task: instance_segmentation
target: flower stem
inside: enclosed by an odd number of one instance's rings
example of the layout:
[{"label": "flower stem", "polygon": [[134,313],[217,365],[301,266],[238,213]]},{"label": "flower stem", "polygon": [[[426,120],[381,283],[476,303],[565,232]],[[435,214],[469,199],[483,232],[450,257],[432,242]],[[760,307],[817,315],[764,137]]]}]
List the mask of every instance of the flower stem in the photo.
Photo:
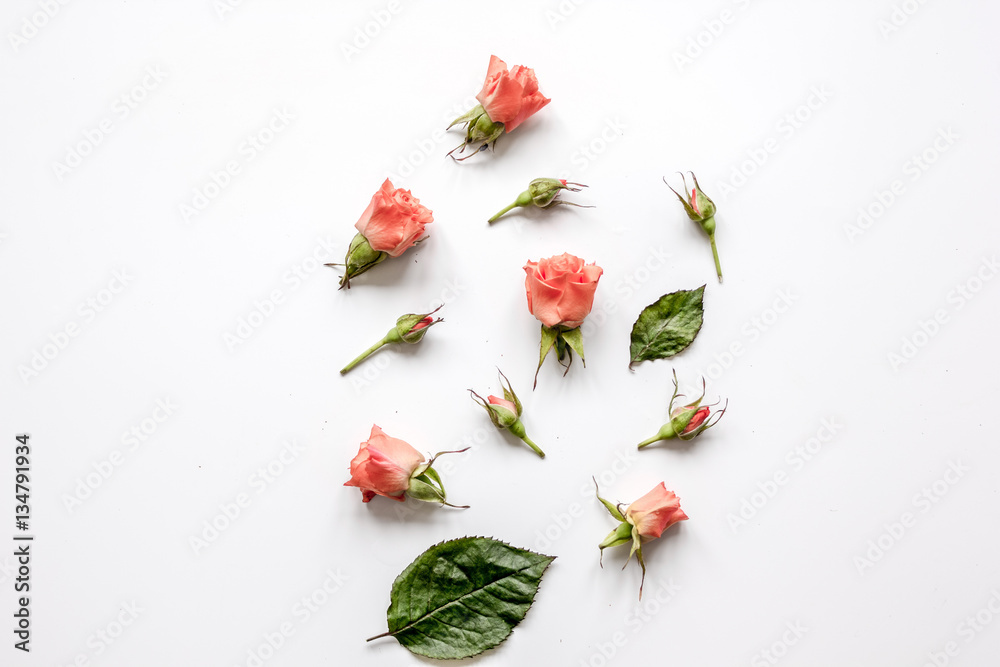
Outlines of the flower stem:
[{"label": "flower stem", "polygon": [[387,338],[384,338],[372,346],[352,361],[340,371],[341,375],[345,374],[354,368],[359,363],[388,343]]},{"label": "flower stem", "polygon": [[545,458],[545,454],[540,447],[535,444],[532,440],[525,435],[521,439],[541,458]]},{"label": "flower stem", "polygon": [[492,224],[496,220],[519,205],[517,201],[509,205],[497,213],[488,220],[488,223]]},{"label": "flower stem", "polygon": [[642,442],[638,445],[638,449],[641,449],[649,445],[659,441],[663,439],[659,433],[652,437]]},{"label": "flower stem", "polygon": [[711,246],[713,253],[715,264],[720,284],[723,279],[720,261],[718,253],[714,234],[709,236]]}]

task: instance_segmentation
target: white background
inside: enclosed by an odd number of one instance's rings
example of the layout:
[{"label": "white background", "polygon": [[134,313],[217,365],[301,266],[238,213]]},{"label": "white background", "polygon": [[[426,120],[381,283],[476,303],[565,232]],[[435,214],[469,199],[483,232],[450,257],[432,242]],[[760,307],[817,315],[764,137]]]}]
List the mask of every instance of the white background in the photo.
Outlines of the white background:
[{"label": "white background", "polygon": [[[922,665],[953,642],[949,664],[984,665],[1000,651],[1000,580],[996,381],[997,123],[996,4],[983,1],[908,3],[875,2],[557,3],[404,3],[245,2],[228,12],[212,1],[68,3],[44,15],[41,2],[19,0],[3,6],[0,242],[2,480],[5,543],[13,534],[13,436],[28,431],[32,445],[32,653],[13,650],[13,546],[0,548],[1,663],[15,665],[249,665],[283,624],[293,631],[264,665],[415,665],[424,663],[391,640],[363,641],[383,630],[392,579],[422,550],[443,539],[479,533],[557,556],[528,615],[506,644],[469,664],[605,665],[650,660],[682,665],[828,665]],[[531,392],[539,332],[523,296],[523,263],[568,251],[605,268],[585,336],[588,366],[574,365],[566,378],[550,358]],[[374,423],[426,452],[477,445],[441,468],[450,499],[468,511],[376,499],[367,506],[346,482],[349,462]],[[491,53],[534,68],[550,105],[487,153],[459,165],[444,156],[462,137],[440,132],[480,89]],[[429,241],[337,290],[338,273],[315,262],[340,261],[372,192],[390,175],[435,212]],[[629,503],[661,481],[679,494],[690,519],[648,546],[645,606],[637,607],[638,567],[620,571],[627,548],[598,562],[597,544],[615,524],[591,497],[592,474],[608,498]],[[707,284],[705,326],[681,356],[627,370],[629,331],[640,310],[666,292]],[[730,400],[720,426],[692,442],[633,449],[666,420],[672,367],[690,391],[707,375],[709,399]],[[550,455],[543,461],[492,425],[465,390],[497,393],[496,366],[505,370],[525,404],[528,432]],[[707,240],[660,179],[691,169],[719,207],[717,236],[726,281],[717,284]],[[592,186],[572,199],[598,208],[516,211],[490,228],[484,222],[536,177],[562,175]],[[442,302],[444,319],[418,347],[386,349],[345,378],[337,371],[405,314]],[[198,550],[195,537],[242,493],[251,502]],[[293,116],[259,151],[245,143],[273,123],[276,111]],[[241,169],[221,191],[208,186],[230,160]],[[181,214],[205,188],[215,197],[194,216]],[[132,604],[142,610],[121,634],[115,620]],[[227,341],[247,319],[259,324],[238,345]],[[299,600],[314,595],[325,602],[305,617]],[[150,434],[134,448],[124,434],[144,426]],[[343,581],[332,596],[321,592],[330,572]],[[177,406],[157,424],[157,400]],[[264,485],[258,469],[281,470]]]}]

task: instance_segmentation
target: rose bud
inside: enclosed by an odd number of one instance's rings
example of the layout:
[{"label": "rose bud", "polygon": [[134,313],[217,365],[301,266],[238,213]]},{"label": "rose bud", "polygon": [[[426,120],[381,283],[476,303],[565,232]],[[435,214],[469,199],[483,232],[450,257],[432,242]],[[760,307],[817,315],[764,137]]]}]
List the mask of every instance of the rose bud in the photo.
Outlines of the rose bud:
[{"label": "rose bud", "polygon": [[397,344],[404,343],[415,344],[421,341],[431,326],[443,321],[440,317],[436,319],[431,316],[443,306],[440,306],[431,312],[422,314],[407,314],[398,318],[395,326],[380,340],[352,361],[339,372],[344,375],[377,350],[388,344]]},{"label": "rose bud", "polygon": [[421,241],[426,225],[433,222],[433,213],[407,190],[396,189],[387,178],[372,198],[368,206],[355,225],[358,232],[351,242],[343,265],[331,263],[326,266],[345,266],[345,273],[340,282],[340,288],[350,288],[350,279],[363,273],[389,257],[397,257],[410,247]]},{"label": "rose bud", "polygon": [[533,205],[544,208],[556,205],[570,205],[580,207],[592,208],[592,206],[586,206],[556,198],[563,188],[575,193],[588,186],[582,184],[569,182],[564,179],[538,178],[530,182],[528,190],[521,193],[514,202],[490,218],[488,222],[492,223],[515,207],[523,207]]},{"label": "rose bud", "polygon": [[461,154],[468,147],[475,147],[475,151],[465,158],[454,158],[458,160],[464,160],[495,143],[498,138],[506,132],[510,132],[551,101],[539,92],[537,79],[533,70],[522,66],[517,66],[508,71],[506,63],[494,55],[490,60],[487,76],[482,89],[476,97],[480,104],[453,121],[449,127],[464,125],[466,129],[466,140],[447,154],[452,155],[457,149]]},{"label": "rose bud", "polygon": [[642,550],[643,543],[660,537],[665,530],[673,524],[688,518],[681,508],[679,499],[675,493],[666,489],[665,485],[662,481],[658,486],[623,510],[621,504],[616,505],[600,497],[598,487],[597,497],[611,515],[621,523],[599,545],[602,562],[604,549],[632,542],[630,554],[623,568],[627,565],[633,554],[637,554],[637,558],[642,570],[642,576],[639,592],[639,599],[641,599],[645,573],[645,566]]},{"label": "rose bud", "polygon": [[363,502],[367,503],[377,495],[403,502],[407,495],[421,501],[434,502],[453,507],[457,507],[446,502],[446,494],[439,476],[432,466],[437,457],[443,454],[460,452],[440,452],[427,462],[424,456],[405,441],[386,435],[377,425],[373,425],[368,441],[362,443],[358,453],[350,463],[351,479],[343,485],[361,488]]},{"label": "rose bud", "polygon": [[540,457],[544,458],[545,454],[531,439],[527,437],[525,428],[520,420],[522,412],[522,405],[512,388],[509,381],[503,373],[499,371],[504,398],[500,398],[492,395],[485,399],[471,389],[469,390],[474,400],[485,408],[494,426],[502,430],[508,430],[519,438],[535,451]]},{"label": "rose bud", "polygon": [[[664,181],[681,202],[689,218],[700,225],[709,237],[719,281],[722,282],[722,273],[715,238],[716,223],[714,218],[716,207],[713,202],[701,189],[693,172],[689,172],[694,180],[694,186],[688,199],[682,196],[664,179]],[[684,191],[687,192],[686,177],[681,173],[684,185]]]},{"label": "rose bud", "polygon": [[696,401],[674,408],[674,401],[678,398],[682,398],[683,394],[678,394],[678,384],[675,370],[673,379],[674,389],[668,408],[670,416],[670,421],[663,425],[656,435],[644,441],[638,445],[639,450],[657,441],[675,438],[686,440],[691,440],[706,430],[717,424],[726,411],[726,406],[719,410],[713,412],[710,406],[702,406],[701,402],[705,395],[703,379],[703,393]]},{"label": "rose bud", "polygon": [[537,386],[537,374],[549,351],[555,346],[560,364],[564,366],[566,374],[572,361],[572,351],[576,352],[585,364],[582,334],[579,328],[591,310],[598,282],[604,270],[595,264],[586,264],[581,258],[565,253],[535,262],[530,261],[523,267],[526,273],[525,287],[529,311],[542,323],[539,364],[535,376],[535,386]]}]

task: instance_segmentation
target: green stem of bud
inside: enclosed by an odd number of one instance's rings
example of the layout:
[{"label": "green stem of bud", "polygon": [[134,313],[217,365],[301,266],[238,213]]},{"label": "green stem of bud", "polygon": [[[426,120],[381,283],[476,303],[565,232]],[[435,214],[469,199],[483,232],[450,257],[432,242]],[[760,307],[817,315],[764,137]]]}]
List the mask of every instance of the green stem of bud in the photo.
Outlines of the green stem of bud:
[{"label": "green stem of bud", "polygon": [[525,434],[525,436],[521,438],[540,458],[545,458],[545,453],[529,438]]},{"label": "green stem of bud", "polygon": [[721,283],[723,279],[720,261],[715,239],[714,233],[708,236],[709,237],[719,281]]},{"label": "green stem of bud", "polygon": [[372,346],[352,361],[340,371],[341,375],[345,374],[354,368],[359,363],[385,345],[389,343],[388,337],[381,340]]},{"label": "green stem of bud", "polygon": [[527,206],[532,204],[533,200],[530,191],[523,191],[514,202],[503,209],[488,220],[488,223],[492,224],[496,220],[514,208]]},{"label": "green stem of bud", "polygon": [[508,430],[515,435],[532,448],[532,450],[542,458],[545,458],[545,453],[526,435],[526,431],[520,418],[508,427]]},{"label": "green stem of bud", "polygon": [[650,438],[642,442],[638,445],[638,449],[641,449],[651,444],[664,440],[676,437],[676,432],[673,427],[671,422],[663,425],[657,434]]}]

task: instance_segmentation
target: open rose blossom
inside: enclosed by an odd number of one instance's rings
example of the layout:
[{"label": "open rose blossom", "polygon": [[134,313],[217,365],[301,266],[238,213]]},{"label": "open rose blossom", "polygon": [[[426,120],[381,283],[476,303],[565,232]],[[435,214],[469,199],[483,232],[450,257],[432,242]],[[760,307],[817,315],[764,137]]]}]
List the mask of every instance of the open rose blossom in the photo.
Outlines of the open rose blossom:
[{"label": "open rose blossom", "polygon": [[711,406],[700,405],[705,396],[703,380],[703,392],[699,398],[685,405],[674,408],[675,400],[684,396],[679,393],[676,372],[673,374],[674,391],[668,407],[670,421],[663,425],[656,435],[644,441],[638,445],[639,450],[658,441],[676,438],[683,440],[691,440],[716,424],[726,412],[726,406],[714,411]]},{"label": "open rose blossom", "polygon": [[612,516],[620,522],[618,527],[607,536],[599,545],[602,555],[605,548],[631,543],[631,550],[627,564],[632,554],[636,554],[642,570],[642,580],[640,584],[639,595],[640,601],[645,573],[645,566],[642,550],[643,543],[660,537],[666,529],[677,522],[687,520],[688,516],[681,510],[679,497],[661,483],[623,510],[621,504],[616,505],[600,497],[598,489],[598,498]]},{"label": "open rose blossom", "polygon": [[434,221],[432,212],[407,190],[395,188],[387,178],[379,190],[374,194],[368,206],[355,225],[358,232],[350,244],[345,261],[345,273],[341,280],[341,288],[350,287],[350,279],[368,270],[388,257],[397,257],[422,239],[426,225]]},{"label": "open rose blossom", "polygon": [[558,359],[567,371],[572,360],[572,351],[576,351],[583,361],[584,357],[582,334],[579,328],[592,308],[598,282],[604,270],[595,264],[587,264],[578,257],[566,253],[535,262],[530,261],[523,267],[526,273],[525,286],[528,309],[542,324],[542,333],[539,369],[552,346],[556,347]]},{"label": "open rose blossom", "polygon": [[449,153],[464,152],[466,147],[477,146],[472,155],[493,143],[506,132],[512,131],[551,101],[540,92],[538,82],[533,69],[518,65],[509,70],[504,61],[494,55],[490,59],[488,71],[483,87],[476,97],[480,104],[454,121],[449,127],[463,123],[467,129],[465,142]]},{"label": "open rose blossom", "polygon": [[677,522],[689,519],[680,507],[680,502],[675,493],[666,489],[665,485],[662,481],[658,486],[639,499],[633,502],[625,511],[626,520],[634,526],[640,537],[648,539],[655,539],[660,537],[665,529]]},{"label": "open rose blossom", "polygon": [[407,495],[420,500],[448,505],[440,477],[431,466],[436,458],[445,452],[440,453],[425,463],[425,457],[405,441],[386,435],[377,425],[373,425],[369,439],[361,444],[359,451],[350,464],[351,479],[343,485],[357,487],[362,490],[362,500],[366,503],[377,495],[403,502]]}]

